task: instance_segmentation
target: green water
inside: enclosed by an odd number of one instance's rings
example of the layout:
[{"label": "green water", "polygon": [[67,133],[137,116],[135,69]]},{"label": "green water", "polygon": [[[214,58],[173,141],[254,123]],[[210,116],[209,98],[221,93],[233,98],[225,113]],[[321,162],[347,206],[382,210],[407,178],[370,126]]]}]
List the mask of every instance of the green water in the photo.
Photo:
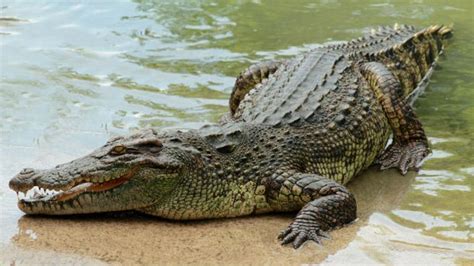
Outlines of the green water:
[{"label": "green water", "polygon": [[[0,25],[0,173],[1,243],[8,244],[17,230],[17,221],[21,215],[15,204],[16,196],[7,189],[8,179],[25,166],[50,167],[84,154],[103,143],[110,136],[145,127],[174,127],[195,128],[218,119],[227,109],[227,99],[236,75],[251,63],[268,59],[292,56],[324,42],[346,40],[358,37],[377,25],[410,24],[420,27],[436,24],[454,25],[454,35],[425,93],[416,103],[417,112],[431,141],[433,154],[413,181],[397,209],[373,215],[354,242],[329,259],[337,262],[337,257],[363,249],[364,233],[382,225],[397,229],[402,238],[391,241],[409,243],[402,247],[408,252],[418,252],[428,245],[441,250],[438,255],[431,251],[427,253],[453,263],[461,263],[474,257],[474,67],[474,10],[472,1],[356,1],[323,0],[319,1],[256,0],[251,1],[79,1],[75,3],[56,1],[2,1]],[[398,256],[400,247],[376,251],[387,257]],[[381,259],[375,262],[395,262]],[[412,236],[404,239],[404,233]]]}]

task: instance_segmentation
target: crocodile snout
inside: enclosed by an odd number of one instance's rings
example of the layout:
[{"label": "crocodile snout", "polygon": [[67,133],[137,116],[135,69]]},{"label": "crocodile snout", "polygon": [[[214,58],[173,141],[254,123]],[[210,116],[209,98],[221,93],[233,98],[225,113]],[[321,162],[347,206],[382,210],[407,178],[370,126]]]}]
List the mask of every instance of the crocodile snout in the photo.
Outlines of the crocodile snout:
[{"label": "crocodile snout", "polygon": [[34,173],[34,169],[32,168],[24,168],[19,174],[26,177],[27,176],[28,176]]},{"label": "crocodile snout", "polygon": [[24,169],[20,171],[17,175],[12,178],[9,183],[9,187],[13,190],[18,192],[19,191],[25,191],[29,189],[34,186],[35,182],[35,180],[39,177],[38,172],[39,171],[31,168],[24,168]]}]

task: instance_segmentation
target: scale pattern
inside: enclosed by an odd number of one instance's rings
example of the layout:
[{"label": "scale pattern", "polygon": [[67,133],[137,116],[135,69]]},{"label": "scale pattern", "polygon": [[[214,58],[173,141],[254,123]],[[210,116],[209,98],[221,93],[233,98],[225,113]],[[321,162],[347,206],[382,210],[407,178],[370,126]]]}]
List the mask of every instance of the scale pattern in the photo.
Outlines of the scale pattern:
[{"label": "scale pattern", "polygon": [[[283,244],[291,244],[296,248],[309,240],[319,242],[326,236],[326,231],[353,221],[356,217],[356,204],[354,196],[343,186],[359,173],[374,163],[380,164],[382,169],[396,167],[403,175],[410,169],[417,169],[430,151],[422,125],[410,105],[424,89],[438,57],[442,53],[445,39],[450,38],[452,30],[448,27],[432,26],[419,31],[411,26],[383,27],[359,39],[319,47],[289,60],[262,62],[251,66],[238,76],[229,101],[230,112],[221,123],[205,126],[197,130],[146,131],[125,137],[115,138],[90,155],[49,170],[26,169],[10,181],[10,187],[16,191],[24,191],[35,185],[47,188],[71,190],[57,196],[19,202],[19,207],[27,213],[55,215],[133,209],[157,216],[178,220],[231,217],[276,211],[300,211],[293,222],[278,236]],[[393,139],[391,146],[385,147],[392,133]]]}]

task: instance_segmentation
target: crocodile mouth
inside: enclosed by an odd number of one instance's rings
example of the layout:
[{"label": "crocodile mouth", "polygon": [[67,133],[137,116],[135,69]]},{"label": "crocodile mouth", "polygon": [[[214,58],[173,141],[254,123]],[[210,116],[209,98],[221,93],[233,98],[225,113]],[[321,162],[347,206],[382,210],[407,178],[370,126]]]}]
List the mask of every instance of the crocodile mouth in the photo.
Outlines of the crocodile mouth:
[{"label": "crocodile mouth", "polygon": [[17,192],[18,200],[18,207],[23,211],[30,214],[39,213],[51,214],[60,213],[73,207],[81,209],[86,206],[83,204],[89,205],[96,196],[100,194],[107,195],[130,181],[130,179],[134,176],[138,169],[134,167],[127,171],[122,175],[112,179],[100,177],[80,177],[76,178],[68,184],[60,187],[56,186],[53,188],[47,185],[42,185],[37,182],[34,186],[12,189]]},{"label": "crocodile mouth", "polygon": [[64,187],[64,189],[50,189],[41,187],[37,185],[31,188],[24,192],[20,191],[16,191],[17,193],[19,204],[23,204],[40,201],[45,202],[50,202],[55,201],[59,202],[63,201],[67,201],[87,192],[91,193],[95,193],[107,191],[119,186],[129,181],[132,175],[132,170],[130,172],[118,178],[103,182],[98,182],[86,181],[89,180],[94,180],[94,178],[89,179],[85,179],[78,183]]}]

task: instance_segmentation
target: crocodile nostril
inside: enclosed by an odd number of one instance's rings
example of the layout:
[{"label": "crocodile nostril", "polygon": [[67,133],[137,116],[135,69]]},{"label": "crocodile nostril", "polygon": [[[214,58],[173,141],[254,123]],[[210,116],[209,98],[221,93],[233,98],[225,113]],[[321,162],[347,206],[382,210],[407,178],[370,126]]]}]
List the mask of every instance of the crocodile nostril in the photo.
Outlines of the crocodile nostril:
[{"label": "crocodile nostril", "polygon": [[19,173],[22,175],[28,175],[33,173],[34,171],[34,169],[32,168],[25,168]]}]

